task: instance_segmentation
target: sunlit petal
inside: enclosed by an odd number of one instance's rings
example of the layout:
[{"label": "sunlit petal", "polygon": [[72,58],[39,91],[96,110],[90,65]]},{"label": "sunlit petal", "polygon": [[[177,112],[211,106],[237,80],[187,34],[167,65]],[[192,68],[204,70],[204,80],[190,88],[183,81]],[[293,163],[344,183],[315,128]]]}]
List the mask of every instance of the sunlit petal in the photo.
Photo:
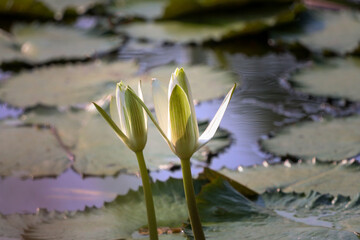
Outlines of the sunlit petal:
[{"label": "sunlit petal", "polygon": [[121,139],[130,149],[131,145],[128,138],[126,136],[119,128],[107,113],[99,106],[95,103],[93,102],[94,105],[98,111],[102,116],[108,123],[112,128],[120,139]]},{"label": "sunlit petal", "polygon": [[132,90],[129,86],[130,92],[133,96],[136,101],[142,106],[151,120],[157,128],[162,136],[165,140],[171,149],[173,151],[174,151],[174,147],[170,141],[167,136],[161,128],[160,126],[151,112],[147,107],[143,101],[137,96],[133,90]]},{"label": "sunlit petal", "polygon": [[[139,81],[138,86],[138,94],[139,98],[143,101],[142,85],[141,81]],[[148,125],[147,120],[148,120],[147,117],[146,111],[143,109],[144,118],[145,122],[146,130]]]},{"label": "sunlit petal", "polygon": [[195,136],[197,140],[199,136],[199,134],[197,120],[195,110],[194,103],[191,90],[190,85],[184,70],[183,68],[177,68],[172,75],[171,80],[172,78],[172,83],[169,84],[169,91],[172,91],[174,87],[176,84],[180,86],[186,94],[187,95],[188,103],[190,106],[191,111],[192,115],[192,121],[194,126],[196,126],[196,131]]},{"label": "sunlit petal", "polygon": [[146,144],[147,139],[147,135],[146,116],[144,116],[144,111],[142,106],[136,101],[131,93],[128,87],[124,92],[124,97],[125,101],[124,106],[124,111],[126,111],[125,118],[127,120],[126,124],[128,124],[128,131],[129,141],[131,141],[133,146],[132,150],[136,152],[142,151]]},{"label": "sunlit petal", "polygon": [[113,96],[111,96],[110,105],[110,115],[112,119],[116,124],[120,129],[120,121],[119,114],[117,106],[115,97]]},{"label": "sunlit petal", "polygon": [[191,110],[186,93],[184,91],[178,84],[173,89],[169,102],[169,112],[171,128],[171,141],[175,148],[175,153],[182,159],[188,159],[192,156],[196,149],[197,142],[196,133],[196,129],[192,120],[192,114]]},{"label": "sunlit petal", "polygon": [[152,93],[154,105],[155,109],[156,117],[160,126],[164,132],[168,135],[168,103],[166,86],[165,86],[158,80],[154,78],[152,81]]},{"label": "sunlit petal", "polygon": [[204,145],[213,137],[217,130],[223,117],[226,110],[236,87],[236,83],[234,85],[230,91],[229,91],[218,110],[214,117],[206,129],[200,137],[198,142],[198,146],[197,149],[201,148]]}]

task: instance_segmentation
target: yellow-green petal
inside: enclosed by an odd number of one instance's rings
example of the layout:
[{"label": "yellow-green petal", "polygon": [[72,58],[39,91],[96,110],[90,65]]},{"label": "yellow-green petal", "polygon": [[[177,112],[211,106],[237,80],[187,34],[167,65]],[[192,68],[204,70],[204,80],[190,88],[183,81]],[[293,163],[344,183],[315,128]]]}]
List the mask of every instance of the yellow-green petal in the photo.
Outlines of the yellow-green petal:
[{"label": "yellow-green petal", "polygon": [[129,131],[128,136],[132,146],[132,150],[136,152],[143,150],[146,144],[147,138],[147,130],[146,121],[142,106],[133,98],[132,94],[130,94],[129,89],[126,89],[124,93],[124,109],[126,118],[129,124]]},{"label": "yellow-green petal", "polygon": [[234,85],[228,93],[224,99],[222,103],[214,117],[206,129],[200,137],[198,143],[198,145],[197,150],[207,143],[215,134],[218,128],[226,110],[236,87],[236,83]]},{"label": "yellow-green petal", "polygon": [[171,137],[170,139],[173,145],[174,145],[175,153],[180,159],[188,159],[194,154],[197,143],[196,131],[197,129],[194,125],[192,119],[192,114],[188,99],[186,94],[182,88],[178,85],[175,85],[171,94],[169,101],[169,112],[171,133]]}]

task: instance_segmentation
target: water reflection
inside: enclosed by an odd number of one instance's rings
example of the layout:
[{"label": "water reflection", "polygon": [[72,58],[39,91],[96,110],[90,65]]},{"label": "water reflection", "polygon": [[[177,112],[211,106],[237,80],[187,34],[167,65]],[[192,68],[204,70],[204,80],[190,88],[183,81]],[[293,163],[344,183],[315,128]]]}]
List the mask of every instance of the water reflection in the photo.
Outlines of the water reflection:
[{"label": "water reflection", "polygon": [[141,181],[138,177],[123,174],[115,178],[111,177],[99,178],[91,177],[83,179],[80,175],[69,169],[57,178],[32,179],[22,180],[18,178],[12,177],[0,180],[0,212],[3,214],[9,214],[19,212],[36,212],[36,208],[46,208],[50,210],[57,210],[61,211],[68,210],[81,210],[88,206],[92,206],[101,207],[105,201],[112,201],[118,194],[123,195],[127,193],[130,189],[136,190],[141,185]]}]

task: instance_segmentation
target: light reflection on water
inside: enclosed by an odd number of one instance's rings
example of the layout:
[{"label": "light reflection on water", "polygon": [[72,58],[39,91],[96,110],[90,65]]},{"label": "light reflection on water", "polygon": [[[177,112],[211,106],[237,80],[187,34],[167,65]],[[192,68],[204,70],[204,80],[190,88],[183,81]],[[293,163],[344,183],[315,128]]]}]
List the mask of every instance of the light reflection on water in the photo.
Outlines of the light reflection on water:
[{"label": "light reflection on water", "polygon": [[136,190],[141,185],[141,181],[138,177],[123,174],[115,178],[112,177],[98,178],[91,177],[82,179],[80,175],[69,169],[57,178],[29,179],[23,180],[13,177],[0,180],[0,212],[4,214],[9,214],[19,212],[36,212],[36,208],[46,208],[50,210],[82,210],[86,206],[92,206],[101,207],[105,201],[112,201],[118,194],[123,195],[127,193],[130,189]]}]

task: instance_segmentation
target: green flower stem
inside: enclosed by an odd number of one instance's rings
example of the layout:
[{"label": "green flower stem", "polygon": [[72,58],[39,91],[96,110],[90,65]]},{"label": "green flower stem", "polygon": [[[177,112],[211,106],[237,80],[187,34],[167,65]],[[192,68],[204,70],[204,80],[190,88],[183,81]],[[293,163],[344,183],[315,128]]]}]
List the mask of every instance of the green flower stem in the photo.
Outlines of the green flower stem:
[{"label": "green flower stem", "polygon": [[140,170],[141,178],[142,178],[142,182],[146,204],[147,211],[148,225],[150,237],[150,240],[158,240],[157,225],[155,212],[153,200],[150,183],[149,177],[144,158],[143,153],[141,150],[140,152],[136,152],[136,154]]},{"label": "green flower stem", "polygon": [[202,227],[196,203],[194,188],[193,183],[192,176],[191,172],[190,159],[182,159],[181,161],[183,177],[183,181],[186,199],[190,218],[190,222],[192,227],[193,235],[194,233],[195,240],[205,240],[205,238]]}]

